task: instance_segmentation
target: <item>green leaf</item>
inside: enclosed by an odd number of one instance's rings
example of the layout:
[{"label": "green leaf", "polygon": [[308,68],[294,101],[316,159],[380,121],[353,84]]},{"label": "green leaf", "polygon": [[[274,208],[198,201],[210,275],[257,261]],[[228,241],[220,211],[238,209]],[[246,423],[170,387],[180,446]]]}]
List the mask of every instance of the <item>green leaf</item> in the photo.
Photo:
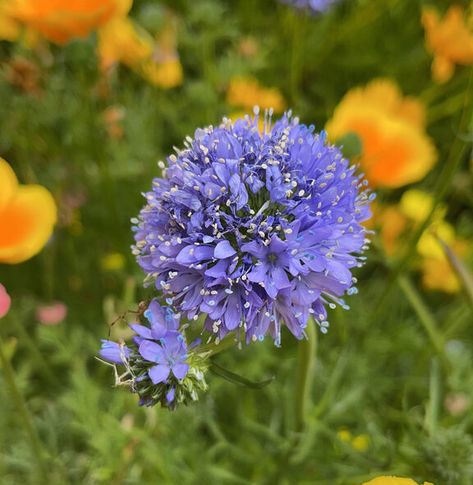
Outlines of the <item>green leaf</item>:
[{"label": "green leaf", "polygon": [[336,140],[335,144],[340,147],[344,156],[350,159],[356,157],[360,156],[363,150],[363,144],[361,139],[355,132],[349,132],[344,135]]},{"label": "green leaf", "polygon": [[249,380],[244,377],[234,373],[224,368],[218,364],[214,361],[212,361],[209,368],[213,373],[227,380],[228,381],[238,385],[254,389],[260,389],[271,383],[275,377],[273,376],[266,380],[259,382],[254,382]]}]

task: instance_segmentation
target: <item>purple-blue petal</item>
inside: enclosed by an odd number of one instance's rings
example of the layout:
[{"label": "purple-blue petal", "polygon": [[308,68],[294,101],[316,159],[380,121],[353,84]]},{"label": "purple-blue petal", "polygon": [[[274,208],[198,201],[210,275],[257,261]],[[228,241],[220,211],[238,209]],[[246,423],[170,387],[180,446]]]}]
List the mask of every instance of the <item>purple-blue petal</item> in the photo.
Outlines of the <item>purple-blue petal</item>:
[{"label": "purple-blue petal", "polygon": [[170,369],[168,365],[166,364],[159,364],[152,367],[148,370],[148,374],[153,384],[158,384],[166,381],[170,373]]},{"label": "purple-blue petal", "polygon": [[130,349],[123,344],[119,344],[115,342],[108,340],[102,339],[102,346],[98,354],[104,359],[110,362],[118,364],[123,364],[129,357]]},{"label": "purple-blue petal", "polygon": [[143,358],[151,362],[162,362],[164,359],[164,355],[163,348],[158,344],[152,341],[148,340],[143,340],[139,346],[139,352]]},{"label": "purple-blue petal", "polygon": [[216,246],[214,252],[214,257],[218,259],[224,259],[232,256],[236,254],[235,250],[231,245],[229,241],[224,240],[224,241],[219,242]]},{"label": "purple-blue petal", "polygon": [[181,380],[186,376],[189,369],[189,365],[186,363],[180,363],[173,365],[171,369],[173,374],[177,379]]}]

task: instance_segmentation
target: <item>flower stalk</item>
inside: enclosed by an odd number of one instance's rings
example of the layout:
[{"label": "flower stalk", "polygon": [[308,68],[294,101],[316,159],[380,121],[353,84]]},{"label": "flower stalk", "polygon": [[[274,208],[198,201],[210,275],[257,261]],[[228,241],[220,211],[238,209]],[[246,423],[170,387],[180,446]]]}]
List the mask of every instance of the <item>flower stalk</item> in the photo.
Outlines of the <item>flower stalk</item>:
[{"label": "flower stalk", "polygon": [[21,423],[28,437],[33,455],[35,459],[37,467],[38,478],[41,483],[46,483],[47,477],[47,470],[44,458],[42,444],[35,428],[24,398],[16,383],[15,374],[10,362],[4,350],[4,342],[0,336],[0,362],[6,383],[12,397],[16,409],[19,415]]},{"label": "flower stalk", "polygon": [[295,388],[294,429],[298,434],[303,431],[307,418],[308,413],[312,407],[312,385],[314,377],[317,343],[317,330],[315,322],[311,319],[306,329],[307,338],[300,341],[298,347],[296,378]]}]

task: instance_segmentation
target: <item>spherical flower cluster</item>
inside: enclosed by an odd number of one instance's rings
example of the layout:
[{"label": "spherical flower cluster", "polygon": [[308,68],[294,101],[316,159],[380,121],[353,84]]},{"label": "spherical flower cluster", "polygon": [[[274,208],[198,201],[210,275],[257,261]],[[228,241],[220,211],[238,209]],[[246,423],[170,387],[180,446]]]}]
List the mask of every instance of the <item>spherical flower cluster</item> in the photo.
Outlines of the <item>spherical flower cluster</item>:
[{"label": "spherical flower cluster", "polygon": [[299,9],[307,10],[315,14],[321,13],[326,11],[330,8],[336,3],[341,0],[281,0],[282,2],[293,6]]},{"label": "spherical flower cluster", "polygon": [[111,363],[124,366],[126,370],[122,376],[117,376],[117,384],[126,384],[130,386],[131,390],[140,396],[140,404],[150,406],[159,403],[165,407],[173,408],[179,403],[186,403],[198,399],[197,391],[206,390],[207,386],[204,377],[206,369],[206,355],[191,350],[196,345],[187,346],[185,336],[179,328],[179,315],[174,313],[170,308],[161,307],[157,300],[152,300],[144,314],[142,324],[135,324],[129,325],[135,333],[132,343],[128,345],[107,340],[103,340],[100,352],[101,357]]},{"label": "spherical flower cluster", "polygon": [[205,329],[219,340],[234,331],[238,339],[249,341],[262,340],[269,332],[278,346],[281,340],[281,326],[285,324],[296,338],[301,339],[311,314],[323,332],[328,327],[326,306],[345,305],[340,296],[356,292],[351,270],[363,263],[362,253],[367,243],[365,230],[361,223],[369,217],[369,201],[372,197],[365,189],[365,182],[336,147],[327,143],[325,133],[316,134],[313,127],[303,125],[289,113],[272,126],[270,117],[265,117],[265,130],[258,131],[258,116],[241,118],[234,123],[225,118],[220,126],[196,130],[194,139],[187,137],[184,149],[169,157],[167,169],[162,161],[163,177],[154,179],[152,190],[145,194],[147,203],[134,223],[136,245],[132,248],[147,277],[174,308],[196,321],[201,313],[206,315]]}]

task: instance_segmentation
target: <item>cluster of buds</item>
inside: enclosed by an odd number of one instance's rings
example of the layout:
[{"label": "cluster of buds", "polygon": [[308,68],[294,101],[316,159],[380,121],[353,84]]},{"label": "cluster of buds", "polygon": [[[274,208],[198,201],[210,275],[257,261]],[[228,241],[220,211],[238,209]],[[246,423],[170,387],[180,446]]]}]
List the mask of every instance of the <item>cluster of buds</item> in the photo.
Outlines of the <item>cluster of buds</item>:
[{"label": "cluster of buds", "polygon": [[135,334],[130,344],[103,339],[100,356],[114,366],[116,374],[116,385],[126,385],[139,396],[141,405],[152,406],[157,404],[172,409],[182,403],[187,404],[198,399],[198,393],[207,389],[205,374],[208,367],[208,359],[212,353],[197,340],[188,345],[185,333],[186,325],[180,325],[180,316],[167,307],[162,307],[154,298],[140,318],[140,323],[129,325]]}]

